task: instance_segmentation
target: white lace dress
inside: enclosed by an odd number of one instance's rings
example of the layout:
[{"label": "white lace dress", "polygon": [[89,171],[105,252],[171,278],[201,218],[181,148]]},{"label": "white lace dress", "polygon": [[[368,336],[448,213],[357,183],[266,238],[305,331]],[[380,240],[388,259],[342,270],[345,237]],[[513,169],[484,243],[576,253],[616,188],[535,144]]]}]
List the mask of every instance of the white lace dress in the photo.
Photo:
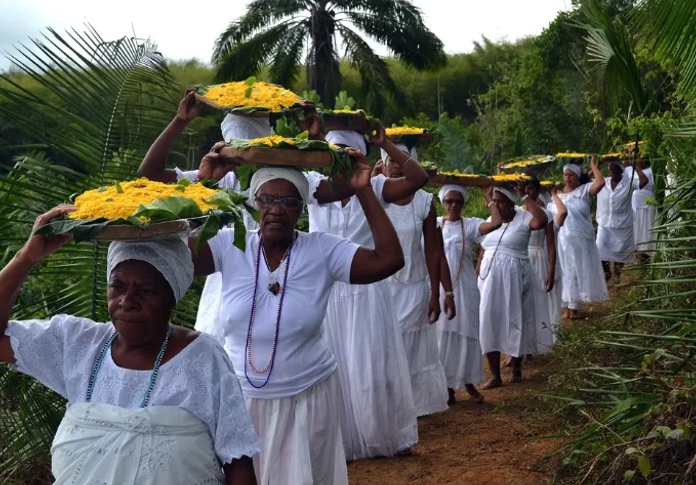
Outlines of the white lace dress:
[{"label": "white lace dress", "polygon": [[[545,230],[533,231],[530,237],[528,249],[529,257],[540,284],[543,295],[548,307],[548,316],[550,320],[547,324],[542,318],[537,320],[537,338],[543,345],[538,349],[542,352],[548,350],[555,340],[554,333],[560,323],[561,317],[562,291],[562,271],[557,253],[553,291],[547,292],[545,287],[549,269],[549,262]],[[555,237],[557,226],[551,211],[545,210],[549,221],[553,224]]]},{"label": "white lace dress", "polygon": [[[411,386],[408,364],[397,320],[390,302],[389,291],[385,282],[363,285],[335,282],[330,296],[324,321],[328,343],[336,358],[341,386],[341,429],[347,460],[381,456],[391,456],[400,451],[415,445],[418,439],[417,419]],[[308,207],[311,232],[327,232],[346,238],[365,247],[374,247],[371,231],[358,200],[353,197],[344,207],[341,202],[320,205],[313,198]],[[372,177],[372,186],[378,199],[386,206],[382,198],[385,176]],[[310,184],[310,193],[314,193],[323,176],[313,172],[306,175]]]},{"label": "white lace dress", "polygon": [[514,357],[545,352],[544,341],[540,341],[537,334],[538,321],[549,322],[548,309],[542,293],[542,288],[529,259],[528,252],[529,240],[532,232],[528,226],[533,217],[528,211],[518,210],[512,221],[504,224],[498,229],[486,235],[481,245],[485,251],[480,270],[478,284],[481,294],[480,315],[480,340],[483,353],[501,352]]},{"label": "white lace dress", "polygon": [[[484,379],[482,354],[479,339],[479,316],[480,296],[474,266],[472,262],[473,255],[472,250],[473,244],[480,242],[483,238],[478,229],[485,220],[477,218],[463,218],[458,221],[446,221],[440,216],[437,223],[442,229],[445,253],[451,274],[457,316],[449,321],[444,311],[436,325],[440,357],[446,377],[448,387],[454,389],[463,389],[466,384],[478,384]],[[441,287],[441,308],[444,308],[444,289]]]},{"label": "white lace dress", "polygon": [[594,231],[591,219],[591,198],[589,193],[591,184],[587,183],[580,186],[570,193],[558,194],[566,206],[568,214],[564,224],[559,231],[558,243],[563,279],[562,307],[579,310],[584,302],[596,302],[608,300],[607,287],[595,239]]},{"label": "white lace dress", "polygon": [[174,483],[185,485],[197,485],[203,483],[226,483],[220,466],[242,456],[255,456],[259,451],[259,444],[231,363],[222,348],[214,338],[203,334],[161,367],[147,408],[139,409],[152,372],[118,368],[107,351],[97,378],[91,402],[86,404],[86,395],[95,360],[114,330],[112,324],[101,324],[85,319],[59,314],[48,321],[11,321],[7,331],[16,359],[15,369],[33,377],[68,400],[68,410],[53,443],[53,472],[57,484],[74,484],[117,483],[127,485]]},{"label": "white lace dress", "polygon": [[419,189],[411,203],[403,206],[392,204],[386,209],[399,237],[405,260],[405,266],[395,274],[387,279],[392,305],[398,320],[409,366],[412,389],[417,415],[422,416],[446,410],[448,397],[445,374],[439,358],[436,327],[428,323],[428,305],[430,298],[429,280],[422,241],[423,222],[429,213],[433,195]]}]

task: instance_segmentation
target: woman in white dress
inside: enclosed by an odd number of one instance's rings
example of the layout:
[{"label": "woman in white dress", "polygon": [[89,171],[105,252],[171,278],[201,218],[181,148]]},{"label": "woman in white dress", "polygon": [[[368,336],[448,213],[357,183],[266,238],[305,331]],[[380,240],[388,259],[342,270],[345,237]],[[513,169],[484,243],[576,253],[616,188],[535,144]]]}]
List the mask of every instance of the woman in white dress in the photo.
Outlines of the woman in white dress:
[{"label": "woman in white dress", "polygon": [[532,233],[529,243],[528,251],[531,262],[544,293],[548,308],[549,322],[538,318],[537,333],[537,339],[542,345],[538,347],[540,351],[549,350],[554,341],[554,333],[560,322],[562,298],[562,272],[557,254],[556,234],[564,222],[567,215],[567,210],[556,194],[553,202],[559,208],[555,212],[545,209],[546,205],[542,199],[542,186],[536,178],[532,178],[527,185],[526,194],[536,203],[545,210],[548,220],[545,230]]},{"label": "woman in white dress", "polygon": [[[418,441],[417,420],[406,356],[396,318],[390,303],[389,291],[384,281],[368,285],[356,285],[340,282],[335,283],[330,296],[324,323],[330,347],[336,357],[343,398],[341,402],[341,429],[347,460],[381,456],[392,456],[405,453]],[[366,247],[374,246],[371,232],[363,211],[356,197],[319,205],[314,197],[310,197],[309,210],[310,232],[326,232],[340,236]],[[372,178],[371,183],[378,200],[386,207],[390,201],[402,199],[411,195],[428,181],[427,173],[407,155],[391,143],[381,126],[370,142],[388,152],[401,166],[405,176],[400,179],[388,179],[382,175]],[[367,148],[364,136],[354,131],[331,131],[326,136],[327,141],[345,148],[351,148],[365,152]],[[312,171],[308,176],[311,194],[326,177]]]},{"label": "woman in white dress", "polygon": [[346,462],[340,428],[340,386],[335,357],[328,347],[322,325],[332,287],[338,281],[354,284],[368,284],[387,278],[405,264],[396,233],[370,184],[370,170],[364,155],[349,149],[349,154],[359,161],[354,163],[352,185],[372,233],[374,249],[364,247],[332,234],[298,232],[295,227],[310,196],[308,182],[303,173],[293,168],[261,168],[252,177],[250,189],[260,212],[260,229],[256,232],[247,232],[246,251],[233,247],[234,229],[225,229],[207,243],[194,258],[195,273],[205,275],[218,271],[222,274],[222,303],[219,322],[226,349],[231,357],[261,443],[262,453],[253,460],[260,485],[288,484],[338,485],[347,484]]},{"label": "woman in white dress", "polygon": [[[194,276],[188,246],[180,237],[153,241],[111,243],[107,257],[108,306],[112,322],[102,323],[67,315],[57,315],[48,320],[8,321],[12,307],[25,278],[37,263],[60,248],[69,238],[61,236],[33,236],[0,273],[0,362],[8,362],[15,369],[31,376],[67,399],[68,408],[52,445],[52,470],[57,484],[93,485],[99,483],[132,485],[187,484],[256,484],[251,456],[259,452],[258,441],[229,358],[213,337],[169,324],[169,319],[177,301],[182,298]],[[36,228],[75,208],[62,206],[39,217]]]},{"label": "woman in white dress", "polygon": [[490,205],[495,204],[502,220],[502,226],[485,237],[481,244],[484,252],[481,262],[478,282],[481,298],[479,314],[480,322],[480,342],[491,372],[491,378],[481,389],[491,389],[502,385],[500,362],[502,352],[512,357],[511,383],[522,379],[522,360],[524,355],[538,353],[537,328],[538,318],[548,322],[548,309],[541,296],[541,286],[529,259],[528,246],[532,232],[545,230],[548,222],[546,212],[525,193],[524,183],[516,187],[526,210],[516,210],[515,201],[519,198],[511,189],[499,187],[494,189],[493,200]]},{"label": "woman in white dress", "polygon": [[[635,162],[636,171],[641,170],[644,174],[647,180],[646,184],[637,190],[634,190],[632,196],[632,205],[634,213],[634,236],[639,263],[644,264],[649,260],[651,252],[655,250],[656,246],[656,240],[657,235],[652,232],[654,226],[657,219],[657,208],[648,203],[650,198],[654,200],[655,194],[654,175],[651,168],[649,160],[641,159]],[[630,179],[635,180],[632,167],[627,167],[626,172]]]},{"label": "woman in white dress", "polygon": [[593,154],[591,161],[594,181],[590,183],[579,165],[569,164],[563,167],[565,186],[563,193],[558,195],[566,206],[569,215],[559,231],[558,243],[563,279],[562,307],[566,310],[563,319],[576,318],[583,302],[600,302],[608,299],[607,287],[596,243],[591,217],[591,198],[596,196],[604,188],[605,180],[596,163],[596,158]]},{"label": "woman in white dress", "polygon": [[629,195],[632,189],[638,190],[647,185],[648,179],[640,168],[635,171],[636,177],[632,177],[620,162],[610,162],[609,169],[611,176],[605,179],[605,186],[597,196],[597,208],[596,217],[598,229],[596,242],[607,284],[612,277],[611,264],[614,263],[614,274],[615,282],[619,284],[621,271],[624,264],[635,262],[636,247],[635,242],[633,212]]},{"label": "woman in white dress", "polygon": [[[455,389],[465,389],[475,402],[483,402],[484,398],[475,387],[484,379],[483,364],[479,339],[479,314],[480,296],[473,261],[473,245],[481,242],[483,236],[499,228],[502,223],[495,204],[490,204],[491,221],[487,222],[479,218],[463,218],[462,212],[466,202],[466,192],[464,188],[456,185],[444,185],[438,195],[446,212],[443,217],[438,218],[438,225],[441,229],[444,246],[443,262],[448,266],[457,314],[454,318],[448,319],[446,314],[442,313],[436,326],[437,330],[440,359],[444,369],[448,387],[449,405],[456,403]],[[484,193],[487,202],[491,202],[492,188]],[[440,303],[444,306],[444,293]]]},{"label": "woman in white dress", "polygon": [[[391,302],[398,321],[409,366],[410,376],[417,416],[423,416],[447,410],[448,395],[445,374],[439,358],[436,329],[433,325],[440,317],[440,261],[442,250],[438,233],[435,207],[430,193],[419,190],[414,195],[392,203],[387,208],[387,212],[397,232],[401,248],[404,253],[405,267],[387,280],[390,292]],[[382,151],[385,173],[388,178],[397,179],[403,177],[403,170],[386,152]],[[454,295],[450,293],[445,296],[445,306],[454,315]],[[410,155],[409,151],[404,145],[401,150]]]}]

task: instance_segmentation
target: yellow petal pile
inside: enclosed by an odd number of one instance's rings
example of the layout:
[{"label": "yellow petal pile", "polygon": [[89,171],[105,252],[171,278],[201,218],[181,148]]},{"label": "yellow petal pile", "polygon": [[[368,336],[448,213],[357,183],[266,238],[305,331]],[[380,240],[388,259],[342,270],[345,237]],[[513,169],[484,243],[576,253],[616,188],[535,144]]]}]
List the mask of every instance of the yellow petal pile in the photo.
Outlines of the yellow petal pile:
[{"label": "yellow petal pile", "polygon": [[401,127],[396,127],[386,128],[386,135],[389,136],[415,135],[421,135],[425,132],[423,128],[416,128],[405,126]]},{"label": "yellow petal pile", "polygon": [[551,181],[541,181],[540,184],[545,187],[549,188],[554,186],[555,182]]},{"label": "yellow petal pile", "polygon": [[453,171],[447,171],[439,172],[440,175],[448,176],[461,177],[466,177],[475,178],[486,177],[481,175],[468,173],[462,173],[457,170]]},{"label": "yellow petal pile", "polygon": [[531,178],[527,175],[521,174],[500,174],[498,175],[494,175],[491,177],[494,181],[499,182],[516,182],[522,180],[527,180]]},{"label": "yellow petal pile", "polygon": [[249,97],[245,96],[250,86],[245,82],[231,82],[218,85],[210,86],[204,97],[226,108],[253,107],[267,108],[272,111],[278,111],[284,108],[287,108],[302,101],[303,100],[291,91],[275,85],[263,82],[257,82],[253,84],[251,93]]},{"label": "yellow petal pile", "polygon": [[588,154],[582,153],[568,152],[566,153],[560,153],[556,154],[557,159],[558,158],[585,158],[591,156]]},{"label": "yellow petal pile", "polygon": [[187,187],[151,181],[141,178],[134,181],[120,183],[121,193],[116,185],[105,188],[90,190],[85,192],[77,197],[74,204],[78,209],[70,214],[70,218],[88,220],[101,218],[112,219],[127,218],[132,216],[137,210],[140,205],[148,205],[156,200],[173,196],[190,198],[200,207],[203,212],[216,207],[205,203],[219,191],[207,188],[200,184],[192,184]]},{"label": "yellow petal pile", "polygon": [[508,163],[503,166],[503,168],[509,169],[510,168],[525,167],[536,164],[541,162],[541,160],[522,160],[524,161],[520,161]]},{"label": "yellow petal pile", "polygon": [[[281,146],[286,144],[288,145],[297,146],[299,140],[295,138],[289,138],[277,135],[276,135],[266,137],[253,139],[248,141],[247,145],[253,147],[275,147],[290,148],[286,146]],[[339,150],[340,148],[338,145],[327,143],[329,147],[333,150]]]}]

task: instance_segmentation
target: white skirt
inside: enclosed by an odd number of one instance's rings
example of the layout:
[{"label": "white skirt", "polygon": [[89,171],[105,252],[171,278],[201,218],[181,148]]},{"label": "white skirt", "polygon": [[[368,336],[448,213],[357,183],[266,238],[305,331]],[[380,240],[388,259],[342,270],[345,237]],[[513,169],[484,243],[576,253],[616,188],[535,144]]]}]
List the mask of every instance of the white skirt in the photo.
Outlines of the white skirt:
[{"label": "white skirt", "polygon": [[476,277],[473,267],[470,263],[464,265],[459,280],[453,288],[457,315],[454,319],[448,320],[444,311],[444,290],[441,288],[441,315],[436,325],[440,358],[445,374],[447,387],[454,389],[462,389],[468,384],[478,384],[484,379],[483,362],[479,338],[479,314],[480,296],[476,281]]},{"label": "white skirt", "polygon": [[595,240],[581,237],[575,234],[566,235],[565,232],[561,232],[558,239],[561,267],[563,274],[563,283],[562,296],[563,304],[570,304],[572,308],[583,302],[598,302],[608,300],[608,293],[604,273]]},{"label": "white skirt", "polygon": [[620,263],[631,263],[635,262],[636,247],[634,240],[634,226],[618,227],[609,227],[599,226],[598,229],[596,243],[600,260],[604,261]]},{"label": "white skirt", "polygon": [[400,332],[389,299],[389,291],[384,282],[368,285],[354,285],[338,282],[333,287],[324,321],[328,343],[337,360],[342,396],[340,410],[343,441],[347,460],[383,456],[391,456],[416,444],[418,440],[417,420],[407,360]]},{"label": "white skirt", "polygon": [[540,285],[529,260],[519,258],[506,254],[497,254],[494,258],[485,252],[480,274],[486,279],[479,278],[478,283],[481,294],[480,317],[480,340],[483,353],[501,352],[514,357],[547,352],[547,342],[540,341],[537,336],[538,319],[545,323],[546,327],[550,328],[547,308]]},{"label": "white skirt", "polygon": [[655,250],[657,244],[653,241],[657,238],[656,234],[651,232],[657,218],[657,210],[653,207],[649,206],[644,208],[639,208],[634,210],[634,235],[636,247],[638,252],[646,252]]},{"label": "white skirt", "polygon": [[346,464],[339,422],[340,418],[339,413],[340,386],[338,376],[334,373],[324,380],[296,395],[289,397],[272,399],[246,398],[247,407],[258,434],[262,452],[253,459],[258,485],[348,485]]},{"label": "white skirt", "polygon": [[538,318],[537,331],[539,340],[544,343],[546,348],[555,342],[555,333],[561,321],[562,290],[563,286],[562,279],[562,272],[558,266],[556,268],[554,286],[551,292],[547,292],[545,287],[549,269],[548,253],[545,248],[537,246],[530,246],[528,250],[531,262],[540,284],[548,309],[548,314],[550,325],[550,333],[544,321]]},{"label": "white skirt", "polygon": [[389,289],[392,305],[398,321],[409,367],[413,396],[417,415],[422,416],[444,411],[448,409],[447,401],[448,397],[445,375],[439,356],[436,328],[428,323],[427,314],[430,292],[427,279],[408,283],[385,283]]}]

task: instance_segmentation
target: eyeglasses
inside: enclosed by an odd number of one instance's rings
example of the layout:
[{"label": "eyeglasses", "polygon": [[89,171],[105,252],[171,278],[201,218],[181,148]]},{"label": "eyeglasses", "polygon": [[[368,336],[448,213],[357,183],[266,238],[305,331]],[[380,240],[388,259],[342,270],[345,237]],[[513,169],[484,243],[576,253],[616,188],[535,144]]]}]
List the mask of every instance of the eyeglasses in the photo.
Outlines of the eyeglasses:
[{"label": "eyeglasses", "polygon": [[464,203],[463,200],[459,199],[447,199],[447,198],[443,200],[443,203],[449,205],[457,204],[462,204]]},{"label": "eyeglasses", "polygon": [[303,204],[303,200],[296,197],[290,196],[286,196],[278,198],[273,197],[268,195],[260,195],[256,197],[257,203],[262,207],[267,209],[272,207],[276,202],[280,204],[282,208],[289,209],[295,209],[300,208]]}]

